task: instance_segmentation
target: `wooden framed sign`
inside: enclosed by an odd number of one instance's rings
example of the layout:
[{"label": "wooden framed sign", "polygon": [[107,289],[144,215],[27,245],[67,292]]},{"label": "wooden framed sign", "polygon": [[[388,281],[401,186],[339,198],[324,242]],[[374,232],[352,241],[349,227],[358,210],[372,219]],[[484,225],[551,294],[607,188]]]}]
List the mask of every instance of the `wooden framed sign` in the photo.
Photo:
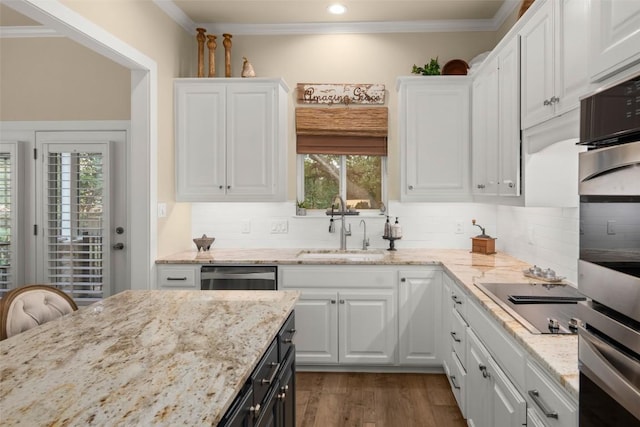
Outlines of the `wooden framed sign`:
[{"label": "wooden framed sign", "polygon": [[385,86],[382,84],[333,84],[327,83],[323,84],[317,83],[297,83],[297,96],[298,102],[308,104],[384,104],[385,96]]}]

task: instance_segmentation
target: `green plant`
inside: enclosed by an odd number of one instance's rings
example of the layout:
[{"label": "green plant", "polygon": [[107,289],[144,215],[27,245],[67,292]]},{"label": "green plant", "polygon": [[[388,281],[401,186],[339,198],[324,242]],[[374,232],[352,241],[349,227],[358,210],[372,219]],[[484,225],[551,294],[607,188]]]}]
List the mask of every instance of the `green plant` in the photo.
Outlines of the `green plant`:
[{"label": "green plant", "polygon": [[297,204],[296,202],[298,208],[306,208],[307,206],[306,202],[305,200],[299,201],[298,199]]},{"label": "green plant", "polygon": [[440,75],[440,66],[438,62],[438,56],[434,59],[432,58],[429,63],[424,65],[424,67],[419,67],[414,64],[412,70],[412,74],[431,75]]}]

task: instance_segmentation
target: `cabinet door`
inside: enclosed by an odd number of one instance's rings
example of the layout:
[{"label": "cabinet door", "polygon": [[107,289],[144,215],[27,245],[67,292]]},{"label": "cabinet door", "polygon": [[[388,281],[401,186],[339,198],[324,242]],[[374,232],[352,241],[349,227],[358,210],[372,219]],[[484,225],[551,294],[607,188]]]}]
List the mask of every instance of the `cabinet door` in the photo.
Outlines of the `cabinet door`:
[{"label": "cabinet door", "polygon": [[469,79],[457,76],[455,82],[449,78],[440,76],[435,79],[423,77],[420,83],[413,82],[402,85],[399,123],[402,155],[401,201],[466,200],[469,196],[469,143],[470,139],[469,120],[470,116]]},{"label": "cabinet door", "polygon": [[526,401],[510,381],[492,358],[488,359],[488,373],[491,383],[491,394],[492,406],[491,410],[492,416],[491,425],[496,426],[525,426],[527,421],[527,416],[526,412],[527,408]]},{"label": "cabinet door", "polygon": [[276,183],[274,167],[278,164],[277,152],[276,119],[277,112],[276,89],[273,85],[259,85],[246,83],[230,85],[227,90],[228,103],[227,120],[227,195],[231,200],[236,198],[246,201],[256,201],[261,200],[261,196],[268,198],[276,193]]},{"label": "cabinet door", "polygon": [[521,81],[522,89],[521,109],[523,130],[553,117],[553,107],[549,100],[554,96],[554,85],[553,76],[554,68],[553,61],[554,57],[553,50],[553,6],[551,1],[546,1],[523,27],[520,33],[521,41]]},{"label": "cabinet door", "polygon": [[426,271],[422,272],[400,271],[398,320],[399,318],[399,364],[404,365],[441,365],[439,354],[439,347],[441,312],[441,271]]},{"label": "cabinet door", "polygon": [[467,334],[467,369],[466,384],[467,390],[466,413],[468,425],[478,427],[491,426],[491,408],[492,404],[488,367],[489,354],[479,340],[469,328]]},{"label": "cabinet door", "polygon": [[558,100],[554,105],[556,115],[561,114],[579,107],[579,98],[588,91],[589,83],[588,56],[589,19],[589,12],[590,2],[583,0],[562,0],[554,2],[555,10],[556,33],[555,52],[555,93]]},{"label": "cabinet door", "polygon": [[282,371],[280,382],[280,390],[277,396],[280,407],[278,413],[278,425],[285,427],[295,427],[296,421],[295,376],[295,360],[294,353],[292,350],[287,358]]},{"label": "cabinet door", "polygon": [[497,195],[498,189],[498,150],[499,99],[498,94],[499,70],[497,58],[493,58],[488,64],[484,64],[482,69],[474,81],[473,88],[472,115],[473,173],[472,192],[477,195]]},{"label": "cabinet door", "polygon": [[326,291],[304,290],[295,306],[296,318],[296,358],[299,363],[321,364],[338,363],[338,317],[337,306],[338,294],[334,291]]},{"label": "cabinet door", "polygon": [[342,364],[391,364],[396,362],[395,351],[397,341],[397,325],[395,321],[395,300],[393,292],[381,290],[377,292],[361,291],[340,292],[339,297],[339,359]]},{"label": "cabinet door", "polygon": [[520,192],[520,158],[521,153],[520,122],[520,70],[519,39],[515,36],[501,51],[498,58],[499,80],[498,96],[499,100],[499,134],[495,142],[499,144],[499,174],[498,195],[503,196],[518,196]]},{"label": "cabinet door", "polygon": [[225,194],[226,181],[225,177],[226,137],[225,131],[226,95],[225,87],[220,85],[213,85],[176,82],[174,93],[175,99],[176,171],[176,200],[181,201],[209,201],[212,195],[220,197]]},{"label": "cabinet door", "polygon": [[451,319],[453,308],[453,303],[451,299],[451,294],[450,279],[446,273],[443,273],[441,300],[441,328],[440,341],[441,357],[446,371],[448,366],[449,368],[452,363],[451,357],[452,347],[450,340],[451,339],[449,333],[451,330]]},{"label": "cabinet door", "polygon": [[592,0],[591,3],[589,68],[592,81],[600,81],[616,72],[640,61],[640,7],[640,3],[636,0]]}]

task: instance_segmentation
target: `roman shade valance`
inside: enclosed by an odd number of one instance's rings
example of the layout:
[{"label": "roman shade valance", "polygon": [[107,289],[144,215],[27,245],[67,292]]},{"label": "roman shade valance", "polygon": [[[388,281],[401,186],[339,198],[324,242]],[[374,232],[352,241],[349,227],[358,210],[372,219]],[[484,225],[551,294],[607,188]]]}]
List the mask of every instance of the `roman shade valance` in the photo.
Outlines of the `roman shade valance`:
[{"label": "roman shade valance", "polygon": [[306,154],[373,155],[387,156],[388,112],[388,107],[336,108],[305,108],[301,107],[296,109],[297,154]]}]

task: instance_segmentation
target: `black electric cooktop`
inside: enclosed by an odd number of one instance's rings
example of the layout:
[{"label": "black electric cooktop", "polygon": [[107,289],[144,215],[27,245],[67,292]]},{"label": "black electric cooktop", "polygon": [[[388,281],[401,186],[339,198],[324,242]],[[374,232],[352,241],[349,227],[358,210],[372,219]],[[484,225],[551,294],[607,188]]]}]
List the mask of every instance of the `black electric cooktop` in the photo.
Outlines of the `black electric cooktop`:
[{"label": "black electric cooktop", "polygon": [[579,321],[576,317],[578,301],[587,300],[575,288],[567,284],[535,283],[518,284],[510,283],[476,283],[477,287],[515,318],[532,333],[539,334],[576,334]]}]

